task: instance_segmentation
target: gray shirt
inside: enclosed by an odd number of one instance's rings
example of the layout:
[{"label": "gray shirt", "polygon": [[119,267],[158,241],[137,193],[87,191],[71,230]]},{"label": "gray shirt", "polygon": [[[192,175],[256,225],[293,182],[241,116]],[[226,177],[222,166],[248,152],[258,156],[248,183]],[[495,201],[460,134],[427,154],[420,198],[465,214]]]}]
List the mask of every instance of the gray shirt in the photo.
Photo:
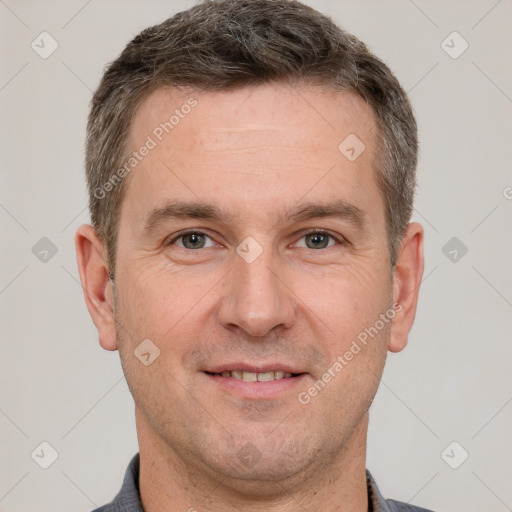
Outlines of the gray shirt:
[{"label": "gray shirt", "polygon": [[[131,461],[126,471],[122,487],[120,491],[111,503],[97,509],[92,512],[144,512],[142,506],[139,491],[139,454],[137,453]],[[433,512],[429,510],[393,500],[385,500],[380,493],[369,471],[366,471],[369,508],[369,512]]]}]

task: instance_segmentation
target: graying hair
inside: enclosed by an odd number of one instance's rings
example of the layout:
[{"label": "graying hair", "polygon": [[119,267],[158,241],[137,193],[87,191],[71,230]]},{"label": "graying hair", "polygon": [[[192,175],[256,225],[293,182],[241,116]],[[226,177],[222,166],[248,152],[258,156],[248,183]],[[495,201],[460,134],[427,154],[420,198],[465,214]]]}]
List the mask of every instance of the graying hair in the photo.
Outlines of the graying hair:
[{"label": "graying hair", "polygon": [[378,156],[374,164],[376,180],[384,199],[391,266],[395,264],[403,235],[412,213],[418,148],[416,123],[407,95],[390,69],[357,38],[336,26],[330,18],[295,0],[207,0],[155,26],[145,29],[129,43],[118,58],[108,66],[93,97],[87,129],[86,168],[92,222],[98,236],[106,248],[109,271],[114,273],[119,212],[124,193],[126,179],[99,199],[95,191],[111,179],[116,171],[122,167],[131,123],[137,108],[153,91],[161,87],[194,88],[200,91],[217,91],[277,82],[318,85],[355,94],[362,98],[372,107],[377,119]]}]

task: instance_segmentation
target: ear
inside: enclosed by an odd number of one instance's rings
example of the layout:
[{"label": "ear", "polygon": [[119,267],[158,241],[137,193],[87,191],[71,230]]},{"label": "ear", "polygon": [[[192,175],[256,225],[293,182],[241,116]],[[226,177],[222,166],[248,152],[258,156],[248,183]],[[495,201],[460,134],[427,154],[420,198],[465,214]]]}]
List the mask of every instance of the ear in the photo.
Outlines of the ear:
[{"label": "ear", "polygon": [[393,287],[393,303],[396,314],[392,321],[390,341],[388,347],[391,352],[398,352],[404,349],[407,343],[409,332],[413,324],[416,312],[420,285],[424,268],[423,241],[424,236],[423,227],[417,223],[410,223],[403,238],[394,274]]},{"label": "ear", "polygon": [[107,266],[105,262],[103,245],[98,238],[93,227],[89,225],[83,225],[78,228],[75,237],[75,245],[79,272],[87,308],[98,331],[100,345],[107,350],[117,350],[117,345],[115,331],[114,308],[112,284],[110,280]]}]

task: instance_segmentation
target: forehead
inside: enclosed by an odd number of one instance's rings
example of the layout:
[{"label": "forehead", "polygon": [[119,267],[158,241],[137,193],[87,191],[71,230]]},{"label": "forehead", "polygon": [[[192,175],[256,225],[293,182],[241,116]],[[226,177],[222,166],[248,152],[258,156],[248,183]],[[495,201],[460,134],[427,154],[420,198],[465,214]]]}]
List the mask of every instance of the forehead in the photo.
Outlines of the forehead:
[{"label": "forehead", "polygon": [[[353,93],[340,91],[318,86],[295,86],[283,83],[211,92],[173,88],[160,88],[150,94],[139,107],[131,123],[129,141],[133,145],[151,133],[158,139],[172,133],[177,136],[186,131],[187,138],[180,140],[180,146],[184,149],[201,141],[201,147],[207,150],[211,141],[217,147],[222,141],[222,132],[230,132],[229,145],[238,142],[244,144],[248,139],[253,143],[257,143],[257,132],[279,131],[282,142],[297,142],[300,136],[307,138],[309,144],[321,147],[337,143],[348,128],[357,131],[361,138],[373,137],[376,126],[373,111],[369,104]],[[208,133],[217,135],[212,140],[200,137]],[[238,130],[238,137],[233,137]],[[371,144],[374,140],[366,140]]]},{"label": "forehead", "polygon": [[373,173],[376,127],[375,118],[370,106],[356,95],[313,86],[294,86],[287,84],[269,84],[261,86],[214,92],[168,88],[157,89],[144,100],[133,118],[128,143],[128,155],[146,146],[151,146],[129,175],[124,203],[133,203],[135,208],[144,209],[170,197],[185,195],[211,202],[228,202],[248,205],[248,201],[263,208],[273,204],[292,204],[307,194],[307,199],[314,202],[319,197],[335,200],[341,192],[359,196],[360,207],[379,200]]}]

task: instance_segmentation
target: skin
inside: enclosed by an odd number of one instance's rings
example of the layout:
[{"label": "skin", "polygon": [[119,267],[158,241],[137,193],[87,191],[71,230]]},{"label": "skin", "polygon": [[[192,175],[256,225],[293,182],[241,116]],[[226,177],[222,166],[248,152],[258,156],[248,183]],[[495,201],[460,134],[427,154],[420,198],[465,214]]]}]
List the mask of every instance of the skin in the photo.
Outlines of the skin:
[{"label": "skin", "polygon": [[[132,121],[129,150],[137,150],[160,123],[193,96],[198,104],[138,165],[129,176],[120,216],[115,284],[110,283],[105,262],[106,251],[89,225],[79,227],[76,236],[78,263],[87,306],[99,333],[101,347],[119,351],[125,375],[134,398],[141,461],[140,488],[144,507],[147,512],[176,510],[367,511],[365,465],[368,410],[379,383],[387,352],[403,350],[414,319],[423,268],[423,229],[417,222],[408,225],[395,270],[390,266],[383,200],[374,176],[376,122],[369,106],[355,95],[312,87],[271,84],[223,92],[156,90],[143,102]],[[266,383],[226,385],[231,379],[210,376],[204,371],[234,362],[260,368],[286,363],[303,376],[290,378],[283,390],[268,384],[260,395],[255,386]],[[400,310],[306,406],[298,400],[351,346],[352,341],[397,302]],[[220,219],[164,218],[149,231],[144,229],[151,212],[174,200],[203,202],[223,208],[231,215]],[[284,220],[287,212],[306,203],[322,204],[340,199],[359,211],[359,223],[353,216]],[[356,134],[367,149],[352,163],[337,148],[348,134]],[[138,345],[149,337],[161,354],[147,367],[133,355]],[[249,264],[235,250],[250,235],[263,251]],[[184,229],[193,229],[208,236],[177,238]],[[306,234],[308,228],[332,234],[333,238]]]}]

